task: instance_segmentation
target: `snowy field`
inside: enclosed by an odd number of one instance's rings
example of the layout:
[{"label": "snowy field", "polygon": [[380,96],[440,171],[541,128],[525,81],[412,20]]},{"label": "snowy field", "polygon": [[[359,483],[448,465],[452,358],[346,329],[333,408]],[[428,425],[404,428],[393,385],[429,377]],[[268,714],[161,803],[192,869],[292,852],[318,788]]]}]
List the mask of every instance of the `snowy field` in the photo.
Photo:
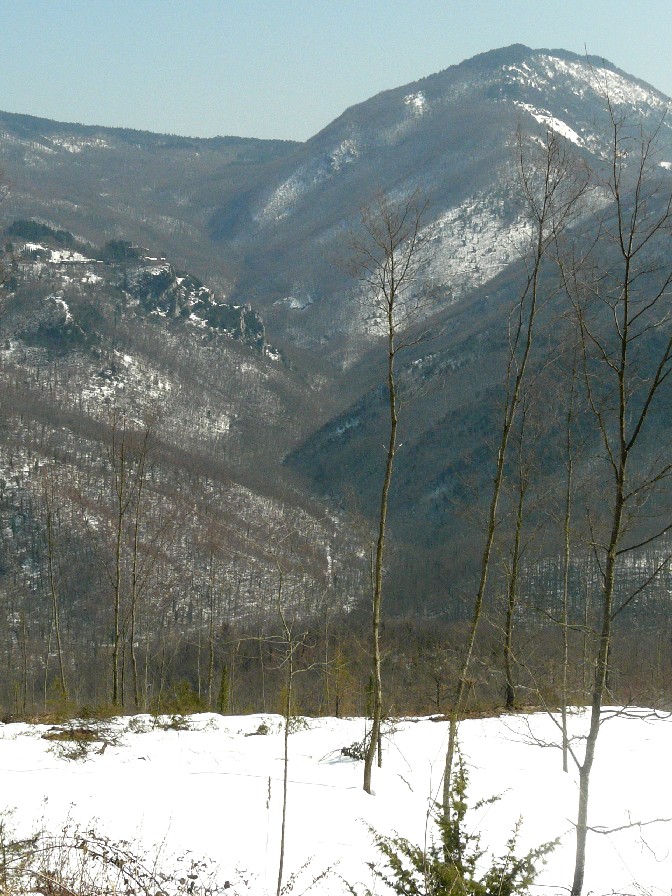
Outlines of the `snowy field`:
[{"label": "snowy field", "polygon": [[[220,882],[230,881],[229,893],[275,893],[282,799],[283,755],[282,718],[270,715],[227,717],[205,714],[187,718],[188,730],[163,729],[150,715],[110,721],[107,747],[94,741],[76,758],[77,744],[43,739],[50,726],[13,723],[0,726],[0,809],[14,809],[11,824],[23,836],[40,827],[53,831],[77,824],[132,842],[140,853],[178,875],[186,860],[203,857]],[[376,885],[366,863],[378,859],[367,825],[382,833],[398,832],[421,844],[424,840],[428,801],[439,796],[448,724],[425,719],[400,721],[386,739],[383,770],[374,769],[374,797],[361,791],[362,763],[342,756],[341,748],[363,739],[363,720],[310,719],[290,737],[289,794],[285,879],[298,872],[291,892],[301,896],[314,878],[330,867],[311,892],[345,894],[344,883]],[[585,894],[670,894],[672,890],[672,821],[655,821],[672,818],[672,719],[629,709],[628,714],[607,718],[601,731],[591,787],[590,827],[612,829],[643,822],[620,831],[589,834]],[[539,877],[535,893],[566,894],[571,884],[577,790],[575,769],[563,775],[555,725],[545,714],[465,721],[460,728],[460,743],[470,774],[469,802],[501,792],[501,800],[470,814],[469,825],[482,832],[483,842],[500,854],[515,822],[522,817],[519,852],[560,836],[561,841]],[[576,714],[571,722],[578,734],[586,718]]]}]

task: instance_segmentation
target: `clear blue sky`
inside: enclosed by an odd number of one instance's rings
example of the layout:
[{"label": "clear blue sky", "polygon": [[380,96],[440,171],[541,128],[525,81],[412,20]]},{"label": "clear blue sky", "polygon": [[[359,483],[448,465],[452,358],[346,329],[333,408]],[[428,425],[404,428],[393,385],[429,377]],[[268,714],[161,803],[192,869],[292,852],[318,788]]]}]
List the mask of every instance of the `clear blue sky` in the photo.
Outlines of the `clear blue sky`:
[{"label": "clear blue sky", "polygon": [[672,96],[672,0],[374,0],[0,0],[0,109],[60,120],[199,136],[231,135],[305,140],[349,107],[385,89],[399,86],[445,68],[479,52],[518,42],[534,47],[551,47],[598,54]]}]

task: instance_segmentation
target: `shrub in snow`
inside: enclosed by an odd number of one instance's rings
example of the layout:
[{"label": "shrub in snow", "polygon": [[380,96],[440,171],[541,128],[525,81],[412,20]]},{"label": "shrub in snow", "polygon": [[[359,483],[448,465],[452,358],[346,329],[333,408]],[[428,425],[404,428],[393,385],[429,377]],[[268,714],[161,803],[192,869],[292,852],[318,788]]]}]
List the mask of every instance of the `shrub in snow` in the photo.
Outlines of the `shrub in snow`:
[{"label": "shrub in snow", "polygon": [[158,896],[222,896],[230,887],[230,883],[216,881],[216,869],[207,859],[199,859],[189,854],[174,857],[169,867],[163,868],[157,858],[148,861],[146,856],[140,856],[129,841],[116,841],[95,831],[67,825],[54,835],[42,831],[27,839],[14,839],[6,814],[0,816],[0,896],[21,896],[28,893],[41,893],[47,896]]},{"label": "shrub in snow", "polygon": [[[517,841],[521,820],[517,822],[507,843],[504,855],[490,858],[482,846],[480,834],[469,829],[465,822],[469,808],[467,800],[468,776],[463,759],[459,756],[456,770],[453,776],[451,807],[448,817],[442,815],[439,804],[435,805],[433,814],[438,832],[425,849],[400,836],[388,837],[372,832],[375,844],[384,859],[384,867],[371,865],[374,875],[400,896],[523,896],[527,894],[539,871],[538,866],[557,844],[557,841],[544,844],[521,857],[516,854]],[[348,887],[352,896],[373,896],[372,891],[367,889],[361,895],[352,887]],[[496,796],[476,803],[475,810],[500,798]]]}]

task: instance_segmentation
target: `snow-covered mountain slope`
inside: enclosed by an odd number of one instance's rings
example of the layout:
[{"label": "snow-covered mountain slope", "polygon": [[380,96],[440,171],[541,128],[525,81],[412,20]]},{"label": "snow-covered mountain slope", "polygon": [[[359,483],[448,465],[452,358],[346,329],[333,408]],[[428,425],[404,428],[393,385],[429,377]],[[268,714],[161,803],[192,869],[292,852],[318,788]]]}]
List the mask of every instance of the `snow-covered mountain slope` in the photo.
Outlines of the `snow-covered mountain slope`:
[{"label": "snow-covered mountain slope", "polygon": [[207,282],[225,290],[236,304],[252,303],[263,312],[272,342],[305,346],[340,361],[361,356],[364,324],[357,312],[357,293],[334,261],[347,253],[347,231],[378,189],[400,195],[418,187],[431,200],[428,221],[436,257],[432,273],[439,306],[450,303],[487,282],[518,256],[521,236],[520,212],[512,183],[512,146],[515,129],[538,135],[551,128],[574,144],[578,153],[595,160],[605,155],[609,140],[607,96],[616,115],[634,115],[646,130],[659,126],[660,165],[672,164],[670,99],[602,59],[515,45],[492,51],[352,107],[304,144],[227,139],[203,141],[59,124],[20,116],[0,115],[0,156],[13,190],[5,205],[6,215],[40,217],[97,241],[118,231],[158,253],[163,249]]},{"label": "snow-covered mountain slope", "polygon": [[[549,128],[570,141],[579,154],[598,163],[608,152],[610,133],[607,97],[616,118],[631,116],[646,130],[658,129],[661,166],[672,162],[672,129],[669,98],[601,59],[583,57],[562,51],[533,50],[517,45],[485,54],[414,83],[381,94],[350,109],[279,165],[279,174],[250,195],[246,213],[223,205],[212,221],[222,241],[234,240],[252,261],[242,279],[242,289],[261,291],[254,265],[262,269],[273,324],[310,346],[316,342],[342,356],[344,345],[362,335],[362,322],[356,312],[356,295],[330,263],[346,251],[348,229],[379,188],[399,196],[419,189],[431,201],[427,224],[432,236],[435,261],[432,271],[441,306],[484,284],[520,255],[521,225],[513,168],[515,130],[541,135]],[[295,294],[310,297],[298,307],[286,299]]]},{"label": "snow-covered mountain slope", "polygon": [[[136,469],[137,433],[150,433],[151,476],[145,491],[144,553],[147,562],[153,537],[163,543],[150,564],[164,570],[149,602],[159,614],[169,580],[174,619],[181,630],[191,625],[194,591],[206,587],[215,562],[226,581],[227,608],[219,607],[217,619],[245,620],[271,612],[281,541],[289,529],[309,555],[302,564],[288,559],[286,596],[291,604],[307,607],[315,594],[323,595],[343,557],[339,519],[286,483],[279,462],[296,437],[296,427],[287,425],[288,408],[310,408],[310,418],[320,417],[318,391],[289,369],[265,339],[263,321],[249,305],[231,305],[191,274],[177,271],[167,258],[153,256],[125,241],[111,241],[99,248],[34,222],[18,221],[5,233],[11,243],[0,318],[0,380],[3,398],[0,431],[0,546],[3,614],[13,617],[10,581],[23,594],[42,593],[46,560],[42,510],[47,482],[59,507],[59,521],[53,530],[59,549],[62,594],[73,615],[73,629],[88,625],[96,613],[81,607],[99,605],[108,585],[101,579],[111,530],[110,477],[114,478],[114,431],[134,460],[125,459],[126,471]],[[39,601],[26,600],[29,621],[40,615]],[[24,235],[34,229],[42,233],[39,242]]]},{"label": "snow-covered mountain slope", "polygon": [[488,281],[514,259],[520,242],[520,217],[511,175],[513,134],[518,126],[526,133],[541,134],[549,127],[568,139],[579,153],[598,161],[605,154],[609,139],[607,96],[616,115],[634,115],[645,130],[659,127],[660,165],[672,164],[670,99],[598,57],[583,57],[560,50],[535,50],[516,45],[484,54],[413,83],[383,93],[349,109],[305,144],[223,139],[204,141],[60,124],[22,116],[0,115],[0,159],[13,188],[2,212],[13,217],[39,217],[99,242],[120,232],[158,254],[163,251],[216,288],[224,289],[236,304],[252,303],[263,312],[272,342],[307,346],[338,360],[361,356],[362,321],[356,312],[356,293],[334,261],[347,252],[347,231],[378,189],[399,195],[419,187],[431,201],[428,222],[436,252],[435,286],[445,305]]},{"label": "snow-covered mountain slope", "polygon": [[[54,402],[53,371],[68,383],[76,358],[77,388],[65,387],[69,412],[104,408],[106,399],[124,394],[130,407],[161,404],[166,438],[228,464],[245,458],[246,472],[274,483],[287,456],[308,488],[369,515],[377,505],[382,418],[381,367],[369,309],[363,310],[361,288],[345,272],[350,230],[378,189],[395,198],[417,189],[430,200],[423,232],[431,251],[425,312],[431,343],[408,356],[410,381],[422,386],[420,401],[403,421],[405,446],[399,457],[390,521],[413,540],[436,546],[456,537],[455,502],[469,502],[468,489],[484,494],[507,337],[507,310],[521,273],[520,260],[529,232],[513,174],[517,127],[533,147],[550,129],[599,174],[610,140],[610,111],[658,133],[657,169],[665,179],[672,169],[670,99],[602,59],[516,45],[484,54],[350,108],[304,144],[226,139],[203,141],[61,124],[22,116],[0,115],[0,159],[12,192],[0,207],[4,219],[34,218],[98,244],[121,237],[148,248],[149,262],[128,269],[124,304],[107,316],[106,326],[117,333],[104,357],[80,351],[84,333],[97,330],[98,296],[105,290],[97,266],[62,253],[18,262],[44,265],[45,278],[26,303],[35,313],[32,326],[15,327],[1,351],[16,380],[22,364],[44,400]],[[417,585],[399,590],[435,594],[435,583],[426,586],[427,564],[420,558]],[[72,349],[56,359],[52,352],[62,338]],[[605,196],[595,193],[587,218]]]},{"label": "snow-covered mountain slope", "polygon": [[221,246],[213,252],[206,231],[206,221],[223,198],[246,191],[264,168],[294,149],[293,142],[222,137],[211,139],[195,139],[130,130],[61,123],[25,115],[0,112],[0,164],[11,190],[0,211],[5,223],[17,218],[35,218],[78,234],[97,245],[119,236],[152,249],[152,253],[169,255],[180,268],[185,268],[222,290],[232,284],[235,259]]}]

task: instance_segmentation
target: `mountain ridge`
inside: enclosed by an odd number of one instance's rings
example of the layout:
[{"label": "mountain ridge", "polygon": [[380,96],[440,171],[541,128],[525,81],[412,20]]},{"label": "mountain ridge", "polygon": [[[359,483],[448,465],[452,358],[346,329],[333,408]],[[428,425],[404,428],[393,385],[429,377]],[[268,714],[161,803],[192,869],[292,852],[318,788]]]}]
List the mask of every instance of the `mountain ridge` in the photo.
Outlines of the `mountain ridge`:
[{"label": "mountain ridge", "polygon": [[[251,374],[228,374],[215,362],[216,349],[162,329],[155,319],[131,334],[138,321],[123,319],[131,344],[163,339],[171,348],[161,354],[161,365],[171,366],[170,351],[176,355],[180,378],[188,375],[180,351],[207,354],[208,364],[193,365],[200,382],[190,412],[206,445],[270,482],[306,490],[311,498],[349,510],[349,491],[357,493],[356,509],[370,514],[378,484],[377,452],[381,428],[381,366],[375,326],[358,286],[333,261],[347,254],[348,235],[378,187],[395,196],[420,188],[432,196],[425,233],[431,245],[426,322],[437,339],[409,355],[408,369],[430,382],[451,381],[451,387],[421,400],[409,419],[390,521],[400,543],[408,536],[412,550],[433,551],[455,533],[451,515],[455,500],[465,498],[470,469],[480,484],[486,482],[487,443],[498,401],[508,302],[515,293],[527,231],[513,183],[511,148],[517,124],[534,145],[551,129],[573,143],[579,159],[599,161],[605,148],[599,78],[614,91],[614,101],[651,123],[671,106],[668,97],[598,57],[515,45],[487,52],[354,105],[304,143],[236,138],[189,138],[54,122],[0,113],[0,153],[14,192],[0,208],[6,220],[23,217],[49,223],[100,245],[109,240],[129,240],[207,285],[229,307],[251,307],[263,322],[265,338],[281,355],[283,364],[246,356],[244,346],[224,346],[221,354]],[[672,128],[664,121],[659,132],[664,158],[672,163]],[[207,413],[229,420],[230,428],[209,439]],[[257,433],[246,390],[255,396],[255,413],[269,413]],[[100,135],[122,135],[113,146],[88,145]],[[236,388],[217,390],[212,378],[230,376]],[[46,121],[51,138],[31,142]],[[419,591],[428,593],[436,584],[428,581]],[[460,445],[448,436],[459,431]]]},{"label": "mountain ridge", "polygon": [[130,139],[145,138],[153,138],[154,143],[163,140],[175,142],[184,141],[184,145],[201,144],[205,146],[218,146],[230,143],[235,143],[299,145],[301,141],[295,141],[282,138],[268,138],[242,137],[234,135],[218,135],[211,137],[197,137],[167,132],[155,132],[143,129],[99,124],[86,124],[74,121],[68,122],[32,115],[28,113],[19,113],[0,110],[0,121],[22,125],[25,129],[38,128],[49,130],[61,130],[70,128],[75,131],[91,134],[102,132],[126,137]]}]

